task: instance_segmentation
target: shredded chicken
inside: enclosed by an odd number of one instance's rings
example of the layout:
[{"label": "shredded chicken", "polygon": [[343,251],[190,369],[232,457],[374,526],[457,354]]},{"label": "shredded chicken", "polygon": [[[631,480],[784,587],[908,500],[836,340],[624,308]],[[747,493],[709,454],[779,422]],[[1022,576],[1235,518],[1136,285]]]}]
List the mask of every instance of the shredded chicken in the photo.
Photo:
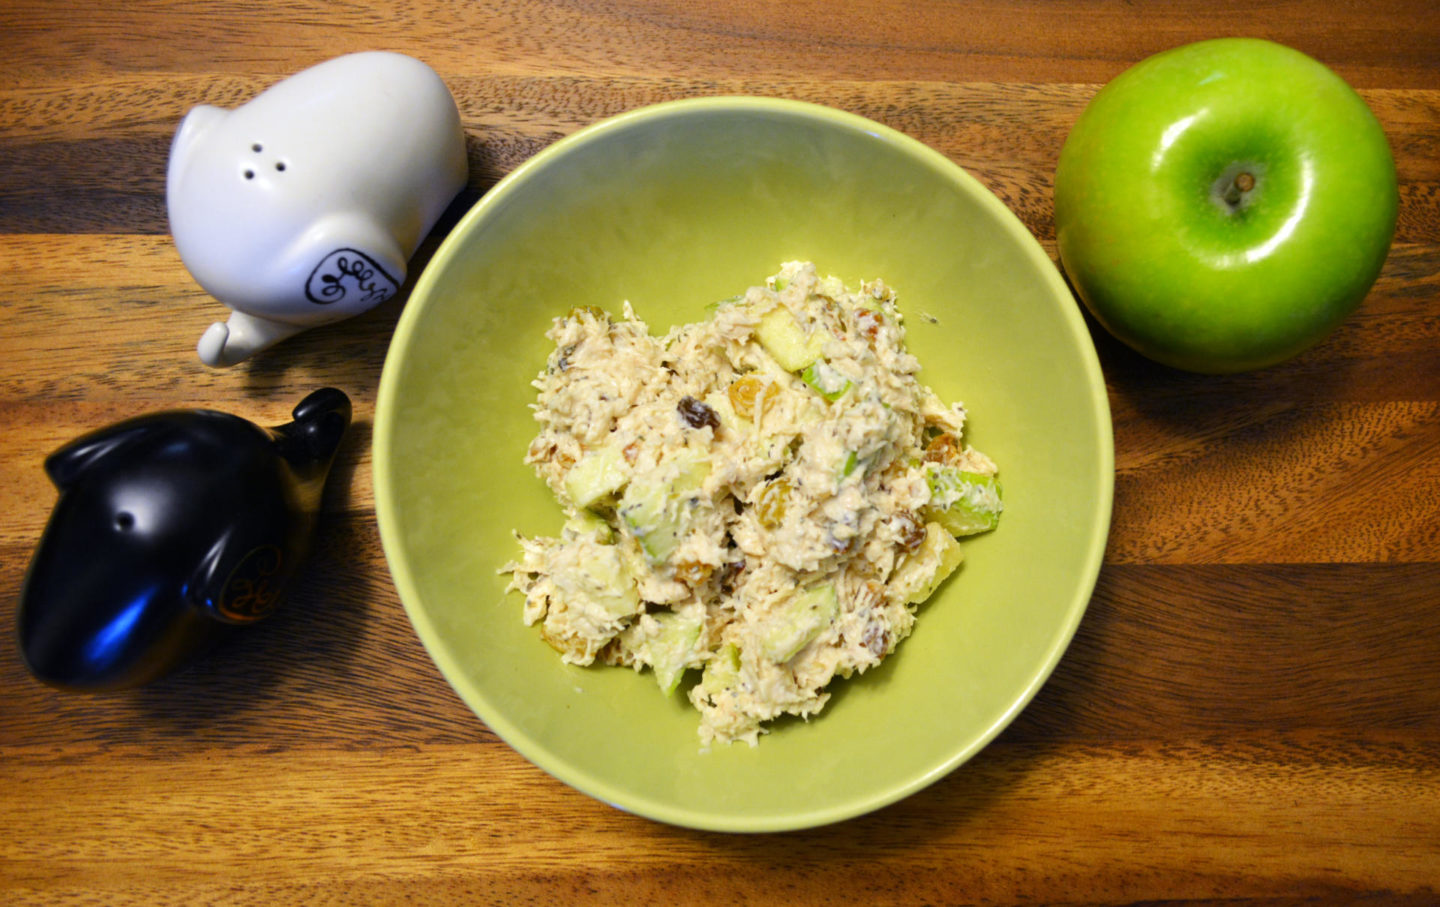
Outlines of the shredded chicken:
[{"label": "shredded chicken", "polygon": [[991,529],[1001,509],[993,462],[964,443],[965,409],[942,401],[918,380],[919,363],[904,349],[904,328],[894,292],[878,279],[854,292],[804,262],[789,262],[769,281],[717,306],[713,318],[655,337],[626,303],[620,321],[597,309],[578,309],[556,320],[547,335],[556,345],[536,382],[539,430],[526,456],[568,515],[560,536],[519,539],[522,557],[503,567],[525,599],[523,616],[571,664],[605,663],[652,670],[667,694],[680,687],[687,671],[701,672],[685,693],[700,714],[700,744],[744,740],[754,745],[768,722],[784,714],[808,717],[825,707],[831,680],[865,671],[892,653],[913,628],[916,608],[962,560],[957,537]]}]

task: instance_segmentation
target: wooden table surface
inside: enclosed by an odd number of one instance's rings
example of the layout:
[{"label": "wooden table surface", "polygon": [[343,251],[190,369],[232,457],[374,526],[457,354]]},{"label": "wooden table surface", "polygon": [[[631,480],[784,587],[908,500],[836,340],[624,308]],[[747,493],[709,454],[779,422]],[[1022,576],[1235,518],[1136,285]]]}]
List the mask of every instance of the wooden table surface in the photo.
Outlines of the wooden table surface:
[{"label": "wooden table surface", "polygon": [[[1440,140],[1440,8],[1433,3],[1177,3],[690,0],[320,3],[8,0],[0,17],[0,624],[0,903],[693,903],[876,903],[1440,901]],[[201,102],[233,107],[287,74],[343,52],[389,48],[422,57],[445,78],[461,109],[472,167],[462,209],[528,156],[592,121],[662,99],[739,92],[827,103],[894,126],[949,155],[1011,206],[1055,257],[1051,178],[1060,146],[1088,97],[1129,64],[1181,42],[1233,33],[1275,38],[1322,59],[1358,89],[1386,127],[1399,167],[1401,203],[1397,235],[1382,275],[1360,311],[1315,350],[1270,371],[1222,379],[1177,373],[1149,364],[1095,330],[1114,418],[1117,471],[1113,528],[1099,585],[1069,653],[1037,698],[993,744],[955,773],[903,802],[836,826],[769,837],[697,833],[628,815],[564,786],[517,755],[459,702],[424,652],[401,609],[378,542],[370,481],[375,389],[401,302],[308,334],[233,370],[210,371],[195,358],[195,340],[223,311],[187,274],[168,234],[163,188],[169,141],[183,113]],[[183,674],[139,691],[104,695],[61,694],[32,680],[20,662],[12,628],[24,570],[56,496],[40,464],[61,443],[113,420],[161,409],[202,405],[277,425],[305,392],[325,384],[348,391],[357,414],[326,493],[318,545],[280,612]],[[411,267],[418,274],[445,224]]]}]

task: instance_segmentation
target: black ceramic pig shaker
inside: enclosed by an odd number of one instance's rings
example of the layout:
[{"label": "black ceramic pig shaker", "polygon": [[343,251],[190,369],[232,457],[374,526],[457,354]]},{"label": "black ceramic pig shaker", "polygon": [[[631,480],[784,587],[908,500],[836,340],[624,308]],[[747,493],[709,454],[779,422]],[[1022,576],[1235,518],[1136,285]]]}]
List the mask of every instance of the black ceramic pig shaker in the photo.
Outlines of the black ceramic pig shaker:
[{"label": "black ceramic pig shaker", "polygon": [[27,667],[42,681],[64,689],[111,690],[144,685],[191,661],[229,632],[267,616],[276,606],[283,586],[309,549],[324,483],[351,416],[351,403],[343,392],[328,387],[308,395],[293,411],[293,423],[268,430],[236,416],[205,410],[164,412],[131,419],[81,437],[52,454],[44,465],[60,496],[26,574],[19,606],[19,641]]}]

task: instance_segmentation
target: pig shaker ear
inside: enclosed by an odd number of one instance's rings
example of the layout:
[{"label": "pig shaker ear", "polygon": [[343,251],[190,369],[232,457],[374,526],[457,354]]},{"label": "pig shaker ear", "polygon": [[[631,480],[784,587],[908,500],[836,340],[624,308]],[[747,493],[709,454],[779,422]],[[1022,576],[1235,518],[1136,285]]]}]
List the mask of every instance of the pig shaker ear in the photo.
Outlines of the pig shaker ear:
[{"label": "pig shaker ear", "polygon": [[200,105],[190,110],[183,119],[172,141],[170,153],[168,174],[170,187],[173,188],[178,169],[184,166],[203,137],[228,116],[229,112],[221,108],[210,105]]},{"label": "pig shaker ear", "polygon": [[44,462],[45,472],[55,486],[62,491],[70,487],[90,469],[145,435],[152,427],[144,423],[131,420],[94,431],[74,440],[52,453]]},{"label": "pig shaker ear", "polygon": [[292,422],[274,429],[280,440],[279,447],[281,454],[299,474],[305,474],[307,470],[327,470],[350,423],[352,412],[352,405],[347,395],[335,388],[322,388],[305,397],[292,411]]}]

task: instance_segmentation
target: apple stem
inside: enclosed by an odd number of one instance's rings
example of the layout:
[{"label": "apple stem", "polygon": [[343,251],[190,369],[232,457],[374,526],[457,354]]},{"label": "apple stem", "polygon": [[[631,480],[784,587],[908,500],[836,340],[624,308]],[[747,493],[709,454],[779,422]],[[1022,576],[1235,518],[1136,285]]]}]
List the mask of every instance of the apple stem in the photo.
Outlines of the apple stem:
[{"label": "apple stem", "polygon": [[1255,186],[1255,178],[1251,173],[1243,171],[1234,177],[1224,193],[1224,201],[1233,208],[1239,205],[1244,193],[1251,191]]}]

